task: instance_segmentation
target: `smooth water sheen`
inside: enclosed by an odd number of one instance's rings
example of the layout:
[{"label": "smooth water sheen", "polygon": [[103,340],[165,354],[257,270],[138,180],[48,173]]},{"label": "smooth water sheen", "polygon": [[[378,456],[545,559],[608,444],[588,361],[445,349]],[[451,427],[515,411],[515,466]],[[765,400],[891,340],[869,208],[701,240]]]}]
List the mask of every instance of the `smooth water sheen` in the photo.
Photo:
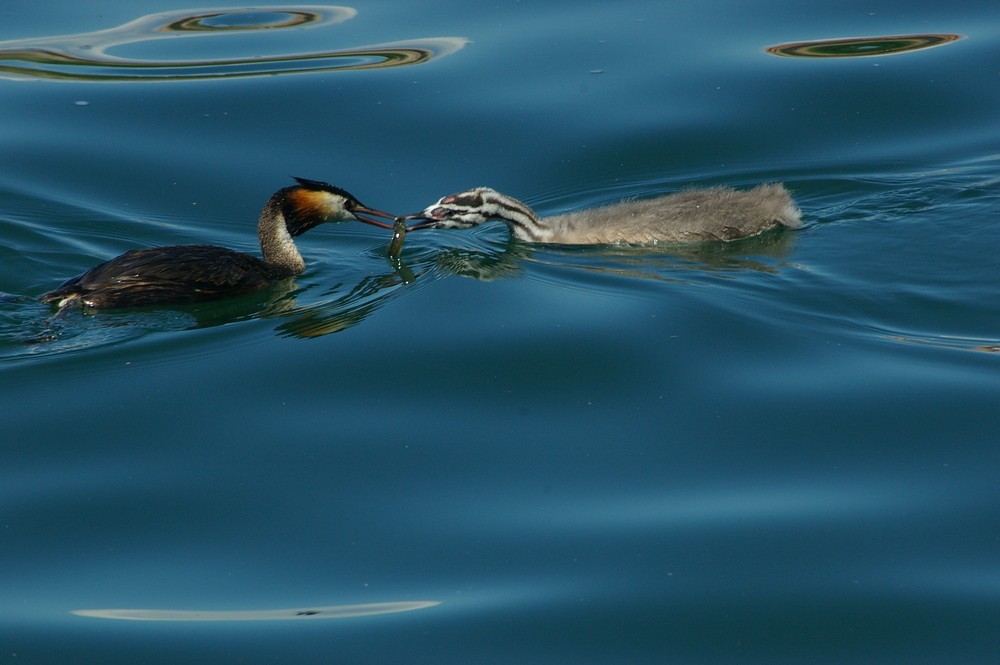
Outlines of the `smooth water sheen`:
[{"label": "smooth water sheen", "polygon": [[[175,2],[61,3],[44,0],[4,9],[0,30],[0,141],[0,382],[3,435],[0,483],[0,661],[16,663],[547,663],[993,664],[1000,652],[1000,95],[1000,6],[985,0],[945,3],[884,0],[860,4],[717,0],[695,3],[524,1],[232,7]],[[804,212],[804,228],[720,246],[549,246],[510,242],[504,227],[408,233],[398,261],[385,257],[392,233],[358,224],[325,225],[298,239],[309,269],[297,279],[252,296],[183,307],[60,315],[35,299],[64,280],[132,247],[209,242],[256,254],[255,223],[262,204],[292,176],[330,181],[375,207],[404,215],[469,186],[489,185],[549,214],[691,187],[785,182]]]}]

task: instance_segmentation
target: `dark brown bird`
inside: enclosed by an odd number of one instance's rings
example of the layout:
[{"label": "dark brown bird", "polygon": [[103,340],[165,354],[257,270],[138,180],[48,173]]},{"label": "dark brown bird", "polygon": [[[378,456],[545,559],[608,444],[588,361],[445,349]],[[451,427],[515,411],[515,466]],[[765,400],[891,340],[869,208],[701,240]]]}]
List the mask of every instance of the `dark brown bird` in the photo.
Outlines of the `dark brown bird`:
[{"label": "dark brown bird", "polygon": [[304,272],[305,264],[293,238],[322,223],[356,220],[391,230],[393,226],[365,216],[369,214],[393,220],[393,215],[362,205],[355,197],[344,190],[323,182],[297,178],[298,185],[283,188],[274,193],[259,215],[258,233],[263,259],[222,247],[210,245],[186,245],[158,247],[132,250],[92,268],[40,297],[41,301],[61,306],[83,306],[100,309],[197,302],[255,292],[277,281]]}]

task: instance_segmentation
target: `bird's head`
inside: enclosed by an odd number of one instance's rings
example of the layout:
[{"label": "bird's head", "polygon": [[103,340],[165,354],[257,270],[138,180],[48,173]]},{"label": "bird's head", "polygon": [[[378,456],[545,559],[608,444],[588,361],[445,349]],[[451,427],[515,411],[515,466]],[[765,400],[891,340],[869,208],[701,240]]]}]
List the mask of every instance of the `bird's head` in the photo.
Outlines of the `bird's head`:
[{"label": "bird's head", "polygon": [[490,188],[480,187],[443,197],[420,212],[405,216],[405,220],[422,220],[407,228],[408,231],[420,229],[468,229],[483,223],[492,218],[504,218],[503,195]]},{"label": "bird's head", "polygon": [[324,182],[295,177],[298,184],[284,189],[278,193],[279,202],[289,233],[294,237],[324,222],[359,221],[382,228],[392,229],[393,225],[371,218],[380,217],[391,220],[395,217],[388,213],[365,206],[355,197],[347,191]]}]

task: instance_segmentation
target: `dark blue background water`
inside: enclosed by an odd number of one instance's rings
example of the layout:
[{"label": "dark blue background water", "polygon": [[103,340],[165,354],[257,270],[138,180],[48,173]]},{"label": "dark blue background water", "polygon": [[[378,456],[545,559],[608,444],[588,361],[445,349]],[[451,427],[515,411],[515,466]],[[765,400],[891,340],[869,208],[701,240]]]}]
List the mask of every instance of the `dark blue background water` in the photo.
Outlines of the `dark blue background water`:
[{"label": "dark blue background water", "polygon": [[[995,2],[496,2],[482,5],[440,0],[434,3],[364,2],[353,17],[306,27],[221,31],[229,18],[205,19],[212,30],[159,34],[146,25],[86,37],[162,11],[171,20],[206,12],[185,2],[36,3],[0,8],[0,262],[0,423],[0,663],[995,663],[1000,649],[1000,332],[998,209],[1000,205],[1000,12]],[[293,175],[333,181],[373,206],[406,214],[454,191],[485,183],[524,200],[546,214],[692,186],[784,181],[804,210],[804,230],[713,248],[555,247],[508,243],[504,227],[410,235],[398,267],[385,260],[387,233],[355,223],[320,227],[299,242],[310,267],[290,291],[172,310],[77,314],[56,322],[34,297],[84,269],[135,246],[208,242],[256,253],[254,227],[261,204]],[[788,42],[916,34],[961,35],[939,46],[878,57],[788,58],[764,50]],[[293,620],[246,621],[238,615],[182,615],[228,621],[133,621],[72,613],[109,609],[226,612],[290,609]],[[437,602],[409,611],[340,618],[329,606]],[[381,68],[374,46],[433,56],[415,64]],[[85,59],[71,65],[39,54],[47,49]],[[146,66],[115,68],[106,57]]]}]

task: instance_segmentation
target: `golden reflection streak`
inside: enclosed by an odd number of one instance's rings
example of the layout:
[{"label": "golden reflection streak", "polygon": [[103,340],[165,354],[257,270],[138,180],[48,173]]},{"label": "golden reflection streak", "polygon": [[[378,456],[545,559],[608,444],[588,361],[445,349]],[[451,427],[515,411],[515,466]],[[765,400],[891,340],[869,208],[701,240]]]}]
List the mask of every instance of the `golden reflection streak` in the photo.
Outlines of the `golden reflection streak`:
[{"label": "golden reflection streak", "polygon": [[934,336],[920,337],[887,334],[883,336],[892,341],[919,346],[927,346],[950,350],[970,351],[986,353],[1000,353],[1000,343],[992,343],[988,340],[964,340],[957,338],[944,336],[932,337]]},{"label": "golden reflection streak", "polygon": [[[349,7],[327,6],[299,6],[295,7],[260,7],[252,9],[206,9],[192,15],[191,10],[153,14],[114,28],[94,32],[37,39],[12,40],[0,43],[0,77],[12,79],[34,79],[88,81],[166,81],[211,79],[342,70],[357,70],[420,64],[453,53],[468,44],[468,39],[456,37],[426,38],[315,53],[197,61],[150,61],[134,60],[108,55],[106,50],[122,45],[168,38],[200,37],[237,31],[286,28],[292,26],[313,28],[342,22],[355,16],[358,11]],[[233,25],[212,25],[205,22],[211,19],[264,16],[268,14],[286,16],[284,20]],[[343,64],[315,64],[321,60],[349,60]],[[220,68],[225,71],[196,71]]]},{"label": "golden reflection streak", "polygon": [[311,607],[287,609],[220,611],[176,610],[124,609],[97,609],[71,610],[72,614],[79,616],[110,619],[149,621],[239,621],[276,620],[304,620],[342,618],[404,612],[427,608],[439,605],[441,601],[411,601],[331,606]]},{"label": "golden reflection streak", "polygon": [[205,20],[225,16],[238,15],[240,11],[226,10],[216,10],[192,16],[186,16],[155,29],[164,32],[249,30],[267,28],[281,28],[297,26],[303,26],[323,20],[323,11],[334,16],[323,23],[340,22],[353,17],[357,13],[353,8],[328,6],[312,8],[319,11],[311,11],[307,7],[246,10],[247,14],[270,13],[288,14],[290,18],[284,21],[259,24],[231,25],[222,25],[216,26],[203,24]]},{"label": "golden reflection streak", "polygon": [[822,40],[790,43],[768,47],[765,52],[784,57],[805,58],[831,58],[868,57],[890,55],[939,46],[961,39],[962,35],[942,33],[937,34],[903,35]]}]

